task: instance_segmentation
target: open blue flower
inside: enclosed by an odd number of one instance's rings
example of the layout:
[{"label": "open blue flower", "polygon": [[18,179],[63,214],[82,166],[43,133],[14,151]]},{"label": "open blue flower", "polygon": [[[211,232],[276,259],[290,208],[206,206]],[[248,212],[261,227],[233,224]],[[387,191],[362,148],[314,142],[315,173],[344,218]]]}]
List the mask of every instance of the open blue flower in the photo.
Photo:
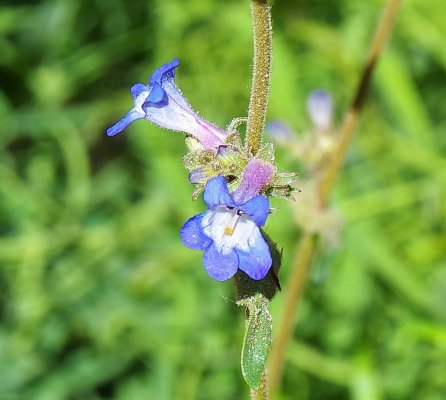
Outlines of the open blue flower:
[{"label": "open blue flower", "polygon": [[223,144],[227,135],[225,131],[213,125],[209,122],[199,117],[197,113],[192,109],[189,103],[180,90],[174,83],[175,68],[179,65],[179,60],[175,59],[172,62],[164,64],[156,70],[151,77],[148,85],[141,83],[134,84],[131,88],[131,94],[134,100],[134,107],[119,121],[114,125],[108,128],[106,132],[108,136],[113,136],[124,130],[127,126],[136,120],[144,118],[161,127],[172,130],[185,132],[193,136],[202,144],[204,148],[216,152],[219,146]]},{"label": "open blue flower", "polygon": [[203,262],[208,274],[213,278],[220,281],[228,280],[240,269],[250,276],[253,280],[261,280],[266,276],[272,264],[272,260],[269,247],[262,235],[259,228],[265,224],[269,211],[269,200],[261,195],[257,195],[242,204],[236,203],[233,196],[229,193],[224,176],[217,176],[207,182],[204,192],[204,200],[208,207],[208,210],[189,219],[183,226],[180,233],[183,242],[188,248],[204,251]]}]

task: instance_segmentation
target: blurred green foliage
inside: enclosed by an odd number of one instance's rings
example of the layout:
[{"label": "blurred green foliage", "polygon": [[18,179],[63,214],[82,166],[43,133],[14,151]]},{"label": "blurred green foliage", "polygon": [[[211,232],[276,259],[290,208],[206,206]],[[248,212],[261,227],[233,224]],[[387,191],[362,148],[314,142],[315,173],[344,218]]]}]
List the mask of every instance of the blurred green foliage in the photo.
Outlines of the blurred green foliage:
[{"label": "blurred green foliage", "polygon": [[[113,139],[106,138],[103,130],[130,109],[129,85],[146,80],[155,67],[175,56],[181,59],[176,80],[196,109],[206,118],[224,127],[234,117],[246,115],[251,75],[251,27],[249,2],[237,0],[46,0],[0,2],[0,400],[125,399],[245,399],[248,393],[240,374],[239,360],[244,324],[242,312],[235,306],[233,285],[210,280],[201,266],[201,254],[182,247],[177,230],[188,217],[202,210],[202,201],[190,201],[192,190],[180,160],[185,151],[181,134],[165,132],[141,120]],[[342,212],[345,223],[339,247],[319,254],[298,315],[298,325],[289,352],[280,399],[407,399],[440,400],[446,398],[446,229],[445,225],[446,145],[446,90],[445,5],[443,0],[411,0],[404,3],[392,40],[378,67],[364,115],[332,204]],[[309,124],[305,111],[305,97],[314,87],[329,89],[336,100],[337,122],[351,99],[384,1],[341,0],[313,1],[275,0],[273,10],[275,47],[269,119],[285,119],[301,133]],[[298,232],[289,207],[299,207],[298,195],[295,204],[274,201],[279,210],[270,219],[265,230],[285,249],[281,278],[285,288]],[[282,169],[304,170],[282,150],[278,156]],[[272,304],[273,316],[279,316],[284,295],[279,294]]]}]

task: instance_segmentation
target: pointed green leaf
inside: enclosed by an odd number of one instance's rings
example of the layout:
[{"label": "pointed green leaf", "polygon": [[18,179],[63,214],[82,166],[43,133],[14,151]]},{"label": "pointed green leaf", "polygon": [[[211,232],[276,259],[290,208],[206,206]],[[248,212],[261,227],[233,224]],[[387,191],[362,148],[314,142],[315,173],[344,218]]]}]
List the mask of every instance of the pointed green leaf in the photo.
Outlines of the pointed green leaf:
[{"label": "pointed green leaf", "polygon": [[262,375],[264,371],[272,340],[272,318],[268,309],[268,300],[259,294],[254,296],[240,301],[237,303],[248,308],[248,313],[247,326],[243,344],[241,361],[242,373],[245,380],[250,387],[255,390],[259,389]]}]

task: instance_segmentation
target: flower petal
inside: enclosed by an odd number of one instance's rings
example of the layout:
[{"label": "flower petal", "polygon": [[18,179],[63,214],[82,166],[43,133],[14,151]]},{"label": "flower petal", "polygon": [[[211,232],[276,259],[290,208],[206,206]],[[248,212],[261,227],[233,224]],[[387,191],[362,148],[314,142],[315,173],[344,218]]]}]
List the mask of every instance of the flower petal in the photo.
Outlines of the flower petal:
[{"label": "flower petal", "polygon": [[204,200],[207,205],[210,209],[215,207],[219,205],[234,206],[236,205],[227,187],[226,181],[223,176],[218,176],[209,180],[206,185],[204,192]]},{"label": "flower petal", "polygon": [[187,100],[176,86],[172,80],[163,81],[162,85],[155,82],[150,84],[150,91],[147,97],[143,99],[142,109],[145,114],[145,118],[157,125],[163,128],[172,130],[185,132],[196,138],[204,148],[217,152],[219,146],[223,144],[226,136],[226,132],[208,122],[197,115],[191,107]]},{"label": "flower petal", "polygon": [[166,79],[173,79],[175,74],[175,68],[180,64],[179,60],[175,58],[170,63],[166,63],[164,64],[160,67],[155,70],[150,79],[149,82],[151,84],[157,83],[160,84]]},{"label": "flower petal", "polygon": [[259,194],[263,187],[269,184],[274,177],[275,173],[275,167],[270,163],[260,159],[252,158],[248,163],[244,170],[240,184],[233,194],[233,197],[237,204],[245,203],[250,199]]},{"label": "flower petal", "polygon": [[211,240],[203,233],[202,228],[202,218],[208,211],[204,212],[204,213],[196,215],[188,220],[182,227],[180,231],[180,235],[183,242],[186,246],[192,249],[197,250],[204,250],[211,244]]},{"label": "flower petal", "polygon": [[149,90],[148,86],[141,83],[137,83],[133,85],[132,86],[130,90],[133,98],[134,99],[135,99],[142,93]]},{"label": "flower petal", "polygon": [[107,136],[113,136],[119,133],[124,130],[127,126],[136,120],[144,118],[144,114],[141,113],[133,109],[127,113],[125,117],[112,126],[108,128],[106,132]]},{"label": "flower petal", "polygon": [[[170,63],[166,63],[154,71],[149,81],[150,93],[146,100],[142,106],[143,110],[148,113],[150,107],[160,108],[168,105],[169,101],[174,102],[170,106],[181,114],[196,116],[188,101],[174,83],[175,69],[179,64],[179,59],[173,59]],[[168,129],[181,130],[185,129],[172,128],[168,127]]]},{"label": "flower petal", "polygon": [[257,226],[263,226],[265,223],[268,216],[270,206],[269,204],[269,200],[265,197],[261,195],[257,195],[249,200],[249,201],[243,204],[238,206],[239,209],[245,213],[254,221]]},{"label": "flower petal", "polygon": [[267,274],[272,265],[272,260],[269,247],[258,229],[257,232],[250,239],[250,252],[245,252],[238,249],[236,251],[239,258],[239,268],[250,276],[253,280],[262,280]]},{"label": "flower petal", "polygon": [[149,107],[161,108],[167,106],[169,101],[166,93],[162,86],[155,82],[151,87],[150,92],[146,99],[142,105],[142,109],[146,112]]},{"label": "flower petal", "polygon": [[238,268],[238,258],[237,254],[233,249],[228,255],[224,255],[218,251],[214,244],[213,244],[205,250],[203,257],[203,262],[206,269],[209,275],[213,278],[220,281],[224,281],[232,277],[236,272]]}]

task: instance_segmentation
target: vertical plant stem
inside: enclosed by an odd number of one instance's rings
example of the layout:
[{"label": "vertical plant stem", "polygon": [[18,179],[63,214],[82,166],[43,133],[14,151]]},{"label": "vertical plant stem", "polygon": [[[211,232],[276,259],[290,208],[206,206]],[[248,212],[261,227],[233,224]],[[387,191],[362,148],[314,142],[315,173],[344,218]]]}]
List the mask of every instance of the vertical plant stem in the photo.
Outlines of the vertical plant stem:
[{"label": "vertical plant stem", "polygon": [[[343,163],[347,149],[356,128],[360,113],[364,105],[372,75],[378,59],[386,43],[394,24],[395,18],[400,8],[402,0],[389,0],[379,22],[370,48],[368,57],[352,102],[346,113],[340,129],[339,141],[328,166],[323,180],[317,189],[322,207],[326,207],[334,187],[335,182]],[[292,335],[296,310],[304,289],[312,259],[316,249],[317,234],[304,233],[299,243],[286,291],[285,305],[278,332],[272,347],[269,363],[269,383],[271,395],[275,393],[281,380],[284,362],[286,347]]]},{"label": "vertical plant stem", "polygon": [[[271,71],[272,51],[272,39],[271,16],[270,7],[267,0],[251,0],[251,9],[253,21],[253,39],[254,43],[253,74],[247,122],[246,141],[247,150],[251,155],[255,156],[259,150],[261,145],[267,110]],[[250,395],[251,400],[269,400],[269,393],[267,379],[267,375],[266,370],[262,373],[260,386],[258,390],[250,389]]]},{"label": "vertical plant stem", "polygon": [[262,378],[260,386],[258,390],[251,389],[250,392],[250,400],[268,400],[269,398],[269,392],[267,378],[267,372],[265,371],[262,376]]},{"label": "vertical plant stem", "polygon": [[323,204],[327,203],[332,192],[335,182],[343,163],[347,149],[352,137],[358,122],[360,113],[364,105],[375,66],[393,28],[396,16],[401,6],[402,0],[389,0],[378,24],[360,80],[354,97],[341,125],[338,145],[334,153],[329,167],[325,176],[321,189],[321,200]]},{"label": "vertical plant stem", "polygon": [[261,144],[264,128],[268,102],[268,98],[270,82],[272,54],[272,35],[270,7],[267,0],[251,0],[251,7],[253,22],[254,49],[253,70],[253,75],[248,115],[246,139],[248,150],[253,156],[257,153]]}]

